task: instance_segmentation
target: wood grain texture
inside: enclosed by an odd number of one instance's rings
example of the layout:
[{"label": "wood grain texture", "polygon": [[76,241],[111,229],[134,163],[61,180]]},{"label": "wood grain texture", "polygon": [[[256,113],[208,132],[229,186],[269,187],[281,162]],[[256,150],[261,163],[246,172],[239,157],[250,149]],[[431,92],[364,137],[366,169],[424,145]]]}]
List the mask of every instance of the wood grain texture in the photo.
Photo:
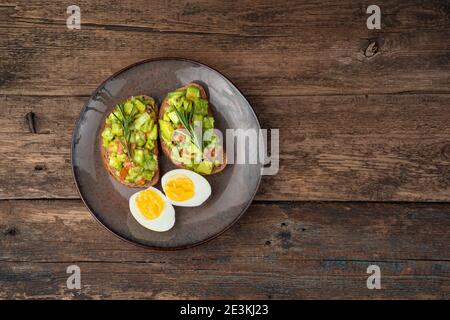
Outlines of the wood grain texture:
[{"label": "wood grain texture", "polygon": [[[170,252],[152,251],[129,245],[110,234],[96,223],[79,200],[42,201],[0,201],[0,272],[1,298],[231,298],[410,298],[449,298],[450,280],[449,246],[450,206],[441,204],[321,203],[255,203],[235,226],[218,238],[202,246],[182,251]],[[74,293],[65,287],[67,265],[76,264],[81,267],[83,289]],[[382,271],[382,290],[367,290],[366,285],[366,268],[373,263],[379,265]]]},{"label": "wood grain texture", "polygon": [[[155,0],[119,1],[77,0],[81,9],[82,29],[77,31],[66,29],[67,1],[11,0],[0,2],[0,198],[0,204],[0,299],[47,298],[91,299],[100,298],[286,299],[291,298],[425,298],[450,299],[450,203],[450,193],[450,41],[450,3],[442,0],[381,0],[376,3],[382,9],[382,30],[366,30],[367,2],[318,0],[272,2],[267,0],[217,1],[192,0],[188,2]],[[247,95],[265,129],[280,128],[281,164],[279,175],[264,177],[256,200],[238,223],[219,238],[199,247],[177,252],[150,251],[122,242],[97,224],[77,197],[70,169],[70,145],[72,131],[80,110],[94,89],[113,73],[139,60],[172,55],[201,61],[223,72]],[[66,266],[78,264],[82,271],[82,289],[74,292],[66,289]],[[382,290],[366,289],[366,268],[373,263],[382,268]],[[36,133],[31,133],[24,115],[34,112]],[[291,202],[299,200],[378,201],[391,202]]]},{"label": "wood grain texture", "polygon": [[[163,56],[176,56],[198,60],[218,69],[233,80],[246,94],[284,95],[355,94],[414,92],[448,93],[450,86],[450,42],[443,40],[450,37],[450,5],[445,1],[379,1],[378,5],[383,8],[383,25],[380,31],[369,31],[366,26],[366,2],[348,0],[342,1],[241,1],[237,2],[217,1],[192,1],[188,3],[159,1],[146,2],[105,0],[101,4],[91,1],[78,1],[82,14],[82,29],[77,32],[66,28],[66,1],[56,1],[50,6],[44,1],[22,1],[0,7],[0,94],[89,95],[100,82],[116,71],[139,60]],[[371,44],[375,46],[374,54],[365,52]]]},{"label": "wood grain texture", "polygon": [[[248,97],[259,116],[263,128],[280,128],[280,170],[277,175],[264,177],[257,199],[264,200],[431,201],[448,201],[450,196],[450,114],[447,109],[450,102],[450,95],[377,95],[373,96],[269,97]],[[87,99],[86,97],[54,97],[4,96],[0,98],[0,138],[3,142],[1,147],[3,155],[0,159],[0,197],[4,199],[11,198],[77,198],[70,168],[70,145],[72,131],[79,112]],[[36,135],[30,132],[25,116],[30,110],[35,113]]]}]

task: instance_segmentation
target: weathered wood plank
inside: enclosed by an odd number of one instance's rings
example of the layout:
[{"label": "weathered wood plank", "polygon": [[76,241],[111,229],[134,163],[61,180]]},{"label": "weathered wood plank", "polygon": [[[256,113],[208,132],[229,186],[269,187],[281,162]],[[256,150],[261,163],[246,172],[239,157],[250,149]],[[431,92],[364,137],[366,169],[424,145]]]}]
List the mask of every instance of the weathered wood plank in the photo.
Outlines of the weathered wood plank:
[{"label": "weathered wood plank", "polygon": [[[116,238],[97,224],[78,199],[54,201],[0,201],[0,208],[0,298],[242,298],[449,298],[450,286],[449,240],[450,206],[445,204],[317,203],[254,203],[239,222],[222,236],[200,247],[174,252],[151,251],[130,245]],[[79,293],[65,289],[67,265],[76,264],[81,267],[83,288]],[[366,285],[366,268],[372,264],[379,265],[382,273],[382,290],[367,290]]]},{"label": "weathered wood plank", "polygon": [[[280,128],[281,166],[278,175],[264,177],[257,200],[348,200],[407,201],[448,201],[450,197],[450,114],[448,110],[450,95],[377,95],[371,96],[279,97],[253,97],[249,98],[260,118],[263,128]],[[0,135],[2,156],[0,160],[0,198],[77,198],[70,171],[70,144],[73,127],[79,112],[87,97],[56,97],[2,96],[0,100]],[[37,134],[31,134],[24,116],[31,111],[35,113]]]},{"label": "weathered wood plank", "polygon": [[[342,1],[291,1],[283,3],[268,1],[230,3],[225,1],[174,3],[160,1],[138,5],[133,1],[94,3],[87,1],[80,1],[83,25],[80,31],[69,31],[65,25],[67,2],[61,1],[49,7],[44,1],[15,1],[17,6],[0,7],[0,94],[77,95],[90,94],[99,83],[113,72],[142,59],[164,56],[178,56],[199,60],[218,69],[231,78],[246,94],[295,95],[396,93],[401,92],[423,92],[448,93],[450,85],[450,42],[449,5],[442,1],[382,1],[378,3],[382,8],[383,22],[381,31],[368,31],[366,25],[366,2]],[[365,56],[365,52],[371,42],[376,42],[376,55]]]}]

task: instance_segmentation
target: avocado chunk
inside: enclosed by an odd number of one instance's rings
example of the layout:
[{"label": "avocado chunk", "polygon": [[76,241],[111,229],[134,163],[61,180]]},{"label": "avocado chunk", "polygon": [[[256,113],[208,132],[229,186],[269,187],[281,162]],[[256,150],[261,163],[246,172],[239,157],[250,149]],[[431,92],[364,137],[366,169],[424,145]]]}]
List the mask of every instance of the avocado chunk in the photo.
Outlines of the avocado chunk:
[{"label": "avocado chunk", "polygon": [[134,151],[133,160],[137,165],[142,166],[144,163],[144,154],[143,150],[139,149],[137,149]]},{"label": "avocado chunk", "polygon": [[203,126],[205,130],[211,129],[214,128],[214,118],[212,117],[205,117],[203,120]]},{"label": "avocado chunk", "polygon": [[105,128],[103,132],[102,133],[102,138],[104,138],[106,142],[108,142],[112,140],[113,138],[114,140],[114,134],[110,128]]},{"label": "avocado chunk", "polygon": [[193,100],[200,97],[200,92],[199,88],[198,88],[194,86],[188,86],[186,90],[186,98],[190,100]]},{"label": "avocado chunk", "polygon": [[174,129],[171,124],[170,122],[163,120],[159,120],[159,123],[161,136],[164,141],[167,145],[171,145],[172,135],[173,135]]},{"label": "avocado chunk", "polygon": [[176,113],[176,111],[171,111],[173,112],[170,112],[167,114],[169,118],[173,123],[177,124],[179,121],[178,117]]},{"label": "avocado chunk", "polygon": [[177,100],[181,97],[185,96],[186,92],[185,90],[181,90],[177,91],[169,92],[167,96],[168,98],[169,105],[171,105],[175,104]]},{"label": "avocado chunk", "polygon": [[197,166],[195,171],[199,172],[197,173],[207,174],[211,174],[213,167],[213,163],[205,160],[200,163],[199,162],[198,166]]},{"label": "avocado chunk", "polygon": [[140,111],[138,112],[143,112],[145,111],[146,107],[140,100],[136,99],[134,99],[133,102],[134,106]]},{"label": "avocado chunk", "polygon": [[194,113],[198,115],[200,115],[207,116],[208,112],[208,102],[206,99],[198,98],[194,100]]},{"label": "avocado chunk", "polygon": [[134,107],[133,103],[129,100],[126,102],[125,102],[124,106],[125,112],[127,115],[131,114],[132,111]]},{"label": "avocado chunk", "polygon": [[116,136],[122,136],[123,132],[122,131],[122,126],[118,123],[113,123],[111,129],[112,133]]},{"label": "avocado chunk", "polygon": [[157,127],[158,126],[154,125],[151,132],[150,133],[147,138],[150,140],[156,140],[157,138]]},{"label": "avocado chunk", "polygon": [[202,115],[194,114],[192,118],[193,123],[198,122],[203,122],[203,120],[204,116]]},{"label": "avocado chunk", "polygon": [[146,112],[145,112],[140,115],[139,115],[137,119],[135,120],[134,125],[137,130],[141,130],[141,127],[149,122],[151,119],[150,115]]}]

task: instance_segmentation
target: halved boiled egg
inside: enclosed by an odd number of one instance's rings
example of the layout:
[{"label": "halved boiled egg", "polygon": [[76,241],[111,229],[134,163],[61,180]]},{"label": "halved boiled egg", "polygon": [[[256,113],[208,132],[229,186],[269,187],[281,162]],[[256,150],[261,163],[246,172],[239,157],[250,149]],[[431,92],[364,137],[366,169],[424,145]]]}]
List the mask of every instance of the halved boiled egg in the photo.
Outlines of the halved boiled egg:
[{"label": "halved boiled egg", "polygon": [[129,205],[131,213],[138,223],[148,229],[159,232],[169,231],[173,226],[175,222],[175,210],[163,193],[155,188],[151,187],[147,189],[136,193],[131,196],[129,200]]},{"label": "halved boiled egg", "polygon": [[211,194],[211,187],[208,181],[200,175],[192,171],[183,169],[176,169],[165,173],[161,180],[162,187],[166,196],[171,203],[177,206],[192,207],[199,206],[208,199]]}]

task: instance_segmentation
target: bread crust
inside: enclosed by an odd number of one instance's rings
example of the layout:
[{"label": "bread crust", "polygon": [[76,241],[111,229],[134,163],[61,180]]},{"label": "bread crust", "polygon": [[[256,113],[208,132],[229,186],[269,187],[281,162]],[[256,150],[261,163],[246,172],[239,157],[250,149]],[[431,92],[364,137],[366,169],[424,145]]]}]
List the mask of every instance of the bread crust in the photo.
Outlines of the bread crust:
[{"label": "bread crust", "polygon": [[[188,169],[184,164],[172,159],[171,155],[170,148],[164,141],[164,140],[160,138],[161,148],[164,154],[175,166],[179,168]],[[185,89],[190,86],[194,86],[200,89],[200,97],[209,101],[205,89],[200,85],[194,82],[192,82],[184,86],[175,90],[176,91]],[[220,166],[214,167],[210,175],[216,174],[222,172],[225,168],[227,164],[227,155],[224,149],[223,156],[224,162]],[[169,105],[167,95],[162,102],[159,111],[159,119],[163,119],[164,113],[166,109],[170,107]],[[211,108],[208,108],[208,115],[213,116]],[[206,174],[198,173],[204,175]]]},{"label": "bread crust", "polygon": [[[109,152],[102,146],[102,142],[101,133],[104,129],[106,124],[104,120],[100,133],[99,137],[100,141],[99,145],[100,145],[102,159],[104,166],[109,174],[111,176],[122,184],[132,188],[144,188],[152,186],[158,183],[160,176],[159,158],[158,156],[159,152],[158,145],[157,141],[155,141],[155,146],[153,152],[157,157],[157,168],[154,175],[152,179],[148,181],[144,184],[130,183],[120,180],[114,173],[114,169],[109,166],[108,160],[109,156]],[[158,107],[156,101],[154,106],[147,106],[147,111],[155,110],[155,116],[153,120],[155,121],[155,125],[158,126],[158,122],[156,116],[158,113]],[[145,95],[141,95],[137,96],[132,96],[136,98],[142,97],[148,99],[154,99],[150,97]],[[159,135],[159,127],[157,130]]]}]

